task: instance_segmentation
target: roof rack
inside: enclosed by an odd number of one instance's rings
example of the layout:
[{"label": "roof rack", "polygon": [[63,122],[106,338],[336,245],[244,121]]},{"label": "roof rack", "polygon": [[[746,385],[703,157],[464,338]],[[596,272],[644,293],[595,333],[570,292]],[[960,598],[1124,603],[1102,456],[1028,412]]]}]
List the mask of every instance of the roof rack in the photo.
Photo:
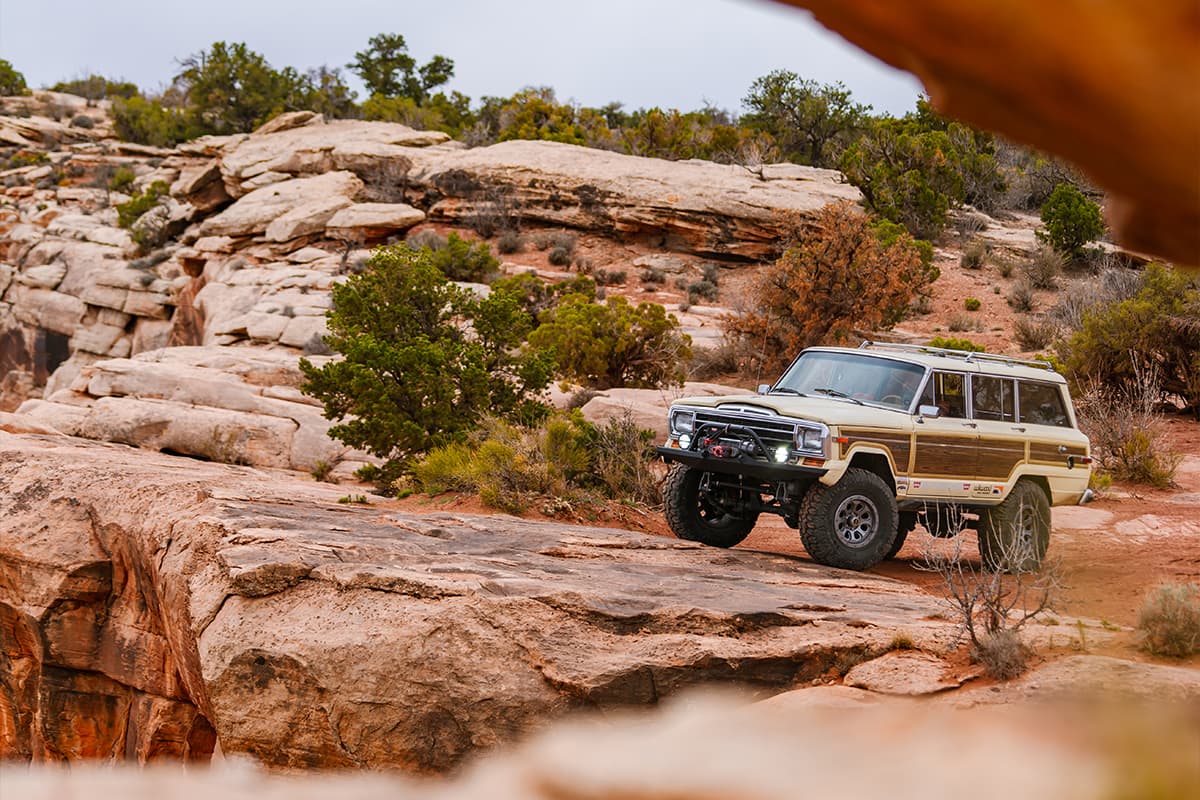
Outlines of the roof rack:
[{"label": "roof rack", "polygon": [[1027,359],[996,354],[936,347],[925,345],[919,345],[881,342],[865,340],[860,344],[859,349],[882,349],[924,353],[953,358],[960,358],[968,362],[982,361],[1005,364],[1011,366],[1022,365],[1054,371],[1053,363],[1043,359]]}]

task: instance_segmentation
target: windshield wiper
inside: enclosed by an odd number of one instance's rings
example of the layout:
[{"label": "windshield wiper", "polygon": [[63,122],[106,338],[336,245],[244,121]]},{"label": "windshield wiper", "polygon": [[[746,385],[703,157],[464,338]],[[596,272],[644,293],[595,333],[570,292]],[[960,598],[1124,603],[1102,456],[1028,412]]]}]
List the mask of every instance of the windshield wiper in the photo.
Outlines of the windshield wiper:
[{"label": "windshield wiper", "polygon": [[769,393],[773,394],[776,393],[782,393],[796,395],[802,397],[806,397],[807,395],[793,388],[787,387],[777,387],[772,389]]},{"label": "windshield wiper", "polygon": [[862,401],[845,393],[835,389],[829,388],[818,388],[813,391],[833,397],[849,400],[859,405],[864,405]]}]

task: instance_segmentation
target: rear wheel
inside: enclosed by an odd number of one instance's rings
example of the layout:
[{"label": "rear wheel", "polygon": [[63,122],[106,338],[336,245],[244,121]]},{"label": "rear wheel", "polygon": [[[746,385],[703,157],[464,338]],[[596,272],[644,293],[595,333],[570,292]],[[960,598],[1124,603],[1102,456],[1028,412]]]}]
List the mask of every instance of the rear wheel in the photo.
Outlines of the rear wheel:
[{"label": "rear wheel", "polygon": [[708,482],[717,480],[719,476],[674,463],[668,472],[663,489],[664,515],[672,531],[680,538],[718,547],[729,548],[743,541],[753,528],[759,513],[744,510],[743,490],[732,487],[718,487],[712,490],[703,488]]},{"label": "rear wheel", "polygon": [[1021,480],[1014,487],[1006,499],[997,506],[981,511],[978,529],[980,554],[984,566],[990,570],[1014,573],[1035,571],[1039,568],[1048,548],[1050,529],[1050,505],[1046,493],[1032,481]]},{"label": "rear wheel", "polygon": [[813,483],[800,505],[800,535],[806,550],[818,563],[847,569],[862,570],[878,564],[888,556],[897,534],[898,514],[894,496],[889,486],[876,474],[860,468],[850,468],[834,486]]}]

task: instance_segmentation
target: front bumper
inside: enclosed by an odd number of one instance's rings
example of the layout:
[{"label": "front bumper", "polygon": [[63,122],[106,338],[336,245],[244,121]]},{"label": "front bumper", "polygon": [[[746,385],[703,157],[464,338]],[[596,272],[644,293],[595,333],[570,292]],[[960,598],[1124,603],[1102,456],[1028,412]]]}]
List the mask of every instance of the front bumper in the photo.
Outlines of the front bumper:
[{"label": "front bumper", "polygon": [[817,479],[826,474],[828,470],[824,468],[785,464],[772,463],[762,459],[743,455],[729,458],[719,458],[704,452],[664,446],[658,446],[655,451],[666,463],[682,463],[689,467],[711,472],[749,476],[768,482],[802,479]]}]

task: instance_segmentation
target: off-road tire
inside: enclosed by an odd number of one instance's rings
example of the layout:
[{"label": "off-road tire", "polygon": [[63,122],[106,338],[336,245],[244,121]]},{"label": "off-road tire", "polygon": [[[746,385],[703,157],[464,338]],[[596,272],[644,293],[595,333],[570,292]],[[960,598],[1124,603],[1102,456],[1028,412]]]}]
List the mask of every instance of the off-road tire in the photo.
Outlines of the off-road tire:
[{"label": "off-road tire", "polygon": [[1048,548],[1051,525],[1049,500],[1044,490],[1032,481],[1022,480],[1017,482],[1008,496],[997,506],[981,510],[978,531],[979,550],[984,567],[992,571],[1017,572],[1033,572],[1039,568]]},{"label": "off-road tire", "polygon": [[898,512],[893,492],[884,480],[870,471],[851,467],[836,484],[830,487],[816,482],[809,488],[800,505],[800,534],[803,545],[814,560],[825,565],[854,570],[864,570],[886,559],[897,536]]},{"label": "off-road tire", "polygon": [[758,515],[732,516],[699,494],[699,486],[705,472],[680,464],[673,464],[667,474],[663,488],[664,515],[670,528],[679,538],[717,547],[729,548],[743,541],[755,525]]},{"label": "off-road tire", "polygon": [[908,534],[914,530],[917,524],[917,512],[903,511],[898,513],[898,519],[896,536],[890,549],[884,560],[889,560],[895,557],[901,550],[907,538]]}]

